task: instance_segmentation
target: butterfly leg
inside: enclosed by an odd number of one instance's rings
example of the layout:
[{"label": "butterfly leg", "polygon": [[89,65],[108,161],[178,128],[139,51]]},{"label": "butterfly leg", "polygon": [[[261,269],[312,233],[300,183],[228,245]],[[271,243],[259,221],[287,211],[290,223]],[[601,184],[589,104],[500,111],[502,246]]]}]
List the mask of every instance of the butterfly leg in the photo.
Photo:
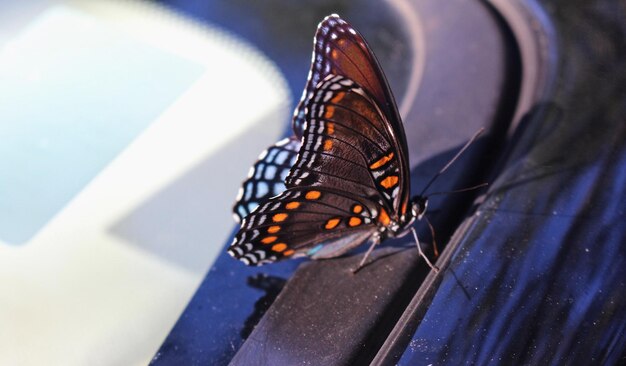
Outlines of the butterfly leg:
[{"label": "butterfly leg", "polygon": [[420,256],[422,257],[430,268],[437,273],[439,272],[439,268],[438,268],[432,264],[428,258],[423,252],[417,235],[415,229],[411,226],[411,230],[415,239],[417,246],[418,251]]},{"label": "butterfly leg", "polygon": [[364,255],[358,266],[354,269],[352,271],[353,273],[357,273],[364,265],[367,259],[370,255],[375,247],[381,242],[379,233],[375,233],[372,238],[372,242],[366,253]]},{"label": "butterfly leg", "polygon": [[424,216],[425,219],[429,227],[431,234],[432,240],[433,252],[436,259],[439,256],[439,252],[435,237],[435,231],[433,226],[427,216]]}]

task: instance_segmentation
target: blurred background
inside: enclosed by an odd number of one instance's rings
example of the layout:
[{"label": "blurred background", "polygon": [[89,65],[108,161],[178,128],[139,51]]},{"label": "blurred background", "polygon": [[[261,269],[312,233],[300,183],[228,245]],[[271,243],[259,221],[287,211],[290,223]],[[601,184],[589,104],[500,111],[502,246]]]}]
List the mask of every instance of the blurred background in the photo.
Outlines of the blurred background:
[{"label": "blurred background", "polygon": [[281,75],[273,63],[253,47],[221,29],[180,16],[161,5],[142,1],[30,1],[0,3],[0,365],[118,365],[147,364],[176,320],[233,228],[230,207],[250,164],[267,144],[278,139],[291,113],[292,98]]}]

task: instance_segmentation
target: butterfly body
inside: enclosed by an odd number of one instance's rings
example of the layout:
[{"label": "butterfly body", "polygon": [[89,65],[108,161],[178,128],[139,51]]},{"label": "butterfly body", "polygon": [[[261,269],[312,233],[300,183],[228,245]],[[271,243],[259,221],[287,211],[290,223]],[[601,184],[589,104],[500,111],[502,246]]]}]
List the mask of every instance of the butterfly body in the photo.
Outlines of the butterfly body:
[{"label": "butterfly body", "polygon": [[[378,62],[360,34],[337,15],[331,15],[321,22],[315,37],[312,67],[302,98],[294,114],[293,122],[294,136],[276,144],[260,157],[243,186],[234,209],[235,214],[241,221],[241,227],[229,249],[229,254],[248,265],[259,265],[290,257],[308,256],[314,259],[336,257],[367,241],[375,245],[388,238],[405,235],[415,220],[421,218],[426,208],[426,199],[418,196],[411,199],[408,154],[404,131],[393,96]],[[284,188],[279,184],[284,179]]]}]

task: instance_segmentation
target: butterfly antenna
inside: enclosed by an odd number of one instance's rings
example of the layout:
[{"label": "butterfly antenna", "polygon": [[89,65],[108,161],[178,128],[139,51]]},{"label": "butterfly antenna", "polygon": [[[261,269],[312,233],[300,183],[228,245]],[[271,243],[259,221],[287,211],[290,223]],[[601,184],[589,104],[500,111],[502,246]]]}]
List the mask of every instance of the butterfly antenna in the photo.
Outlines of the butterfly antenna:
[{"label": "butterfly antenna", "polygon": [[484,187],[489,185],[489,183],[482,183],[474,186],[456,190],[448,191],[443,191],[431,193],[430,192],[429,197],[437,195],[448,194],[455,193],[459,193],[473,190]]},{"label": "butterfly antenna", "polygon": [[430,268],[437,273],[439,272],[439,268],[433,265],[426,255],[423,252],[416,232],[414,228],[412,227],[411,226],[411,230],[415,239],[417,246],[419,254],[425,261]]},{"label": "butterfly antenna", "polygon": [[433,184],[435,180],[449,168],[464,152],[478,137],[478,136],[484,132],[484,127],[481,127],[472,137],[457,153],[440,171],[433,176],[422,191],[419,196],[423,197],[429,187]]}]

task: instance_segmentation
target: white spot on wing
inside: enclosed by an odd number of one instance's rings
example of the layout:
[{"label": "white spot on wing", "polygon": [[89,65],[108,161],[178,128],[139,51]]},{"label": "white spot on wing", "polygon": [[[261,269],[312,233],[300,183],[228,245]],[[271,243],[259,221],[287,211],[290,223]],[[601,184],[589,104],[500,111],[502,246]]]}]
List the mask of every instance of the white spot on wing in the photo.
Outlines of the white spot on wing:
[{"label": "white spot on wing", "polygon": [[349,87],[353,85],[353,82],[351,80],[347,79],[344,79],[339,81],[341,85],[347,86]]},{"label": "white spot on wing", "polygon": [[257,263],[257,259],[255,255],[253,253],[249,253],[244,256],[244,257],[249,259],[251,263],[255,264]]},{"label": "white spot on wing", "polygon": [[399,188],[397,185],[396,187],[392,192],[392,197],[397,197],[397,196],[399,192]]},{"label": "white spot on wing", "polygon": [[318,136],[316,142],[315,147],[314,145],[314,150],[317,151],[321,145],[322,141],[322,137],[320,136]]},{"label": "white spot on wing", "polygon": [[307,164],[307,168],[311,168],[315,161],[315,160],[313,157],[312,160],[311,158]]},{"label": "white spot on wing", "polygon": [[289,143],[290,142],[290,138],[285,138],[276,143],[277,144],[275,145],[280,147],[285,145]]}]

